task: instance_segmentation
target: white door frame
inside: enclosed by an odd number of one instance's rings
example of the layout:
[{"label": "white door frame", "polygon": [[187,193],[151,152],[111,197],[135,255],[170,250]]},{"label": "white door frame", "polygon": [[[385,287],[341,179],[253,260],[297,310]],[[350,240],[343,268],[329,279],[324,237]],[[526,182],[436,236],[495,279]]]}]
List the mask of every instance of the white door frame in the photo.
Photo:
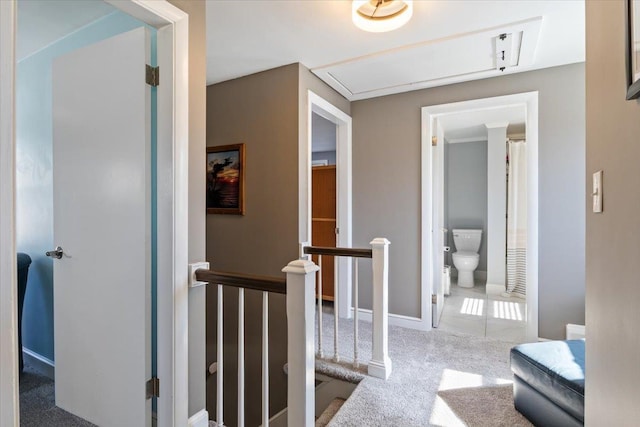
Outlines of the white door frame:
[{"label": "white door frame", "polygon": [[515,106],[525,107],[526,115],[527,164],[528,219],[527,258],[527,340],[537,340],[538,336],[538,91],[425,107],[422,108],[421,141],[421,278],[421,321],[424,330],[431,330],[432,308],[431,299],[433,282],[432,253],[432,201],[433,195],[431,183],[432,168],[431,159],[432,136],[434,132],[433,126],[436,118],[443,115],[468,111]]},{"label": "white door frame", "polygon": [[[341,110],[309,89],[307,95],[307,137],[299,140],[299,241],[302,247],[311,241],[311,205],[312,181],[311,177],[312,137],[312,112],[317,114],[333,123],[337,126],[336,143],[336,161],[337,165],[336,190],[337,227],[339,231],[337,238],[337,246],[350,248],[352,244],[352,118]],[[337,300],[339,317],[351,318],[352,263],[349,258],[339,257],[338,262],[338,283],[347,284],[338,288]]]},{"label": "white door frame", "polygon": [[[162,71],[158,94],[158,330],[158,375],[162,383],[162,391],[158,400],[158,426],[185,426],[188,421],[188,260],[188,14],[164,0],[137,0],[109,1],[113,6],[158,29],[158,58]],[[0,6],[0,132],[0,249],[0,425],[19,427],[17,328],[16,252],[15,235],[15,53],[16,31],[16,0],[2,0]]]}]

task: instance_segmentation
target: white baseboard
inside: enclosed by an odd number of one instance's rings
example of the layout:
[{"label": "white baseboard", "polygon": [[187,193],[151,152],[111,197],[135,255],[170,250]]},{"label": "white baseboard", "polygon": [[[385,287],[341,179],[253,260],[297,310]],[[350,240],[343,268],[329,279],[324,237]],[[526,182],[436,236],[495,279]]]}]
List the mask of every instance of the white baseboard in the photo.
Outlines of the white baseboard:
[{"label": "white baseboard", "polygon": [[567,324],[566,327],[566,338],[567,340],[576,339],[580,339],[585,338],[586,331],[585,330],[585,326],[583,325],[571,324]]},{"label": "white baseboard", "polygon": [[23,347],[23,359],[26,365],[28,363],[45,376],[55,381],[55,365],[53,361],[32,351],[27,348]]},{"label": "white baseboard", "polygon": [[188,427],[209,427],[209,418],[208,413],[205,408],[198,412],[189,418],[188,423]]},{"label": "white baseboard", "polygon": [[[422,319],[414,317],[401,315],[397,314],[389,313],[388,317],[388,321],[390,325],[398,326],[410,329],[419,330],[430,330],[431,326],[430,322],[426,322]],[[359,320],[370,322],[372,321],[372,310],[359,308],[358,311]],[[350,307],[350,316],[353,318],[354,307]]]},{"label": "white baseboard", "polygon": [[505,286],[500,284],[496,284],[488,283],[486,285],[486,294],[493,295],[501,295],[504,291],[505,293]]}]

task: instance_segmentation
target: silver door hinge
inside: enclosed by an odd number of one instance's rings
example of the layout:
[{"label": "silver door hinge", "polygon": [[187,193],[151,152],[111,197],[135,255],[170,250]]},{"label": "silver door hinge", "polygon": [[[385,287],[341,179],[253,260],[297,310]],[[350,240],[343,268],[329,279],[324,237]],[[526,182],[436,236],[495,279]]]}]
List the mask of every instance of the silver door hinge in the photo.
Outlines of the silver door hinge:
[{"label": "silver door hinge", "polygon": [[432,139],[432,146],[437,146],[437,141],[438,141],[436,136],[433,136]]},{"label": "silver door hinge", "polygon": [[434,294],[432,296],[432,304],[437,304],[437,296],[438,295]]},{"label": "silver door hinge", "polygon": [[146,67],[145,82],[151,86],[156,87],[159,85],[159,67],[153,67],[147,64]]},{"label": "silver door hinge", "polygon": [[146,382],[146,399],[150,399],[154,397],[159,397],[159,391],[160,385],[159,378],[155,377],[152,378]]},{"label": "silver door hinge", "polygon": [[335,234],[338,235],[339,233],[339,228],[336,227],[335,230]]}]

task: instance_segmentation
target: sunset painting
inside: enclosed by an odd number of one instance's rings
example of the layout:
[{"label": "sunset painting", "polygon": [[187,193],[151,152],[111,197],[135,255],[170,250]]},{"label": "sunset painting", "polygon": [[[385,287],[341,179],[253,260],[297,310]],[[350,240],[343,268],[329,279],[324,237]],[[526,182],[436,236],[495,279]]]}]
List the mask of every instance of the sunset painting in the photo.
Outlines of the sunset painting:
[{"label": "sunset painting", "polygon": [[208,213],[231,214],[244,214],[243,200],[244,170],[244,144],[231,145],[216,147],[209,147],[207,150],[207,175],[206,195],[207,209]]}]

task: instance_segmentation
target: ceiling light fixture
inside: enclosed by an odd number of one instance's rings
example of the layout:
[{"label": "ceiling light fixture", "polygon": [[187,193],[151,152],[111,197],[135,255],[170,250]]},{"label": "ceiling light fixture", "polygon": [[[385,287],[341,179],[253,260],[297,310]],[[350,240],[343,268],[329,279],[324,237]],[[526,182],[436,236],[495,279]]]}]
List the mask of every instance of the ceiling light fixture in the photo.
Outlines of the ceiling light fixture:
[{"label": "ceiling light fixture", "polygon": [[355,25],[362,30],[372,32],[388,32],[399,28],[406,24],[410,19],[413,12],[413,0],[353,0],[352,7],[352,19]]}]

